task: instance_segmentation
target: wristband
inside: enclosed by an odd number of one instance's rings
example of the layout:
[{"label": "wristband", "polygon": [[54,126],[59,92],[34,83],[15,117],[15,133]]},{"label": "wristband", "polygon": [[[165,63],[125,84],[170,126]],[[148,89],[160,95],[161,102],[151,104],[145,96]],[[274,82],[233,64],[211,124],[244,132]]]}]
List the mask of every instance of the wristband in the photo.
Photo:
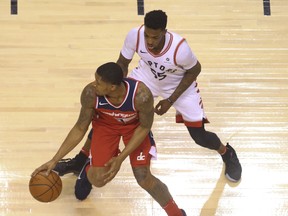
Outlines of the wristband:
[{"label": "wristband", "polygon": [[167,98],[167,100],[172,106],[174,102],[169,98]]}]

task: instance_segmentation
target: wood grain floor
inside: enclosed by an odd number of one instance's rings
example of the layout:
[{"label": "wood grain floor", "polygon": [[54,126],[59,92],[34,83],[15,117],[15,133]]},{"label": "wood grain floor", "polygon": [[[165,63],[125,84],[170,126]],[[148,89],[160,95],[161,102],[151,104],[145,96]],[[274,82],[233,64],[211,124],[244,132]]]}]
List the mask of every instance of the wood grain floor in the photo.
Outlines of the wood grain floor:
[{"label": "wood grain floor", "polygon": [[[154,174],[166,183],[179,206],[187,211],[187,215],[216,216],[288,216],[288,126],[288,36],[288,2],[277,0],[271,2],[271,16],[263,16],[263,2],[252,0],[235,1],[221,0],[217,1],[181,0],[145,0],[145,11],[162,8],[168,15],[168,29],[179,33],[185,37],[198,57],[203,68],[198,80],[207,114],[211,123],[206,129],[216,132],[223,142],[229,142],[236,149],[243,167],[243,176],[241,182],[236,184],[227,182],[223,174],[223,165],[221,159],[215,152],[204,149],[194,144],[183,125],[175,125],[174,120],[174,109],[163,117],[156,117],[153,128],[158,147],[158,161],[153,161],[152,168]],[[48,215],[91,216],[161,216],[165,214],[159,205],[145,192],[139,188],[134,179],[128,161],[125,161],[117,177],[105,187],[100,189],[94,188],[88,199],[81,203],[74,198],[75,175],[63,176],[63,192],[57,200],[47,204],[38,202],[31,197],[28,190],[28,182],[32,171],[37,167],[51,158],[78,117],[80,93],[85,84],[92,80],[95,69],[104,62],[116,60],[127,32],[132,28],[142,24],[144,16],[137,16],[136,1],[114,0],[81,0],[43,1],[29,0],[18,2],[18,15],[10,16],[10,1],[0,1],[0,216],[44,216]],[[80,149],[82,143],[67,156],[73,157]],[[137,64],[137,56],[131,64],[131,68]]]}]

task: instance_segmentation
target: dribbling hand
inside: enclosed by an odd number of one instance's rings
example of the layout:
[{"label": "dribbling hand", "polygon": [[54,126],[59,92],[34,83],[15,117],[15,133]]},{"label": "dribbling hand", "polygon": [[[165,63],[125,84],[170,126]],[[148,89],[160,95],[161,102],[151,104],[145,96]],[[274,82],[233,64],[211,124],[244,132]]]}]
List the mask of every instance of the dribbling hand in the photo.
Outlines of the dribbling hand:
[{"label": "dribbling hand", "polygon": [[56,165],[57,163],[54,162],[56,161],[51,160],[47,162],[36,169],[34,171],[31,175],[31,176],[35,176],[38,173],[42,171],[46,171],[45,175],[46,173],[47,177],[51,171]]}]

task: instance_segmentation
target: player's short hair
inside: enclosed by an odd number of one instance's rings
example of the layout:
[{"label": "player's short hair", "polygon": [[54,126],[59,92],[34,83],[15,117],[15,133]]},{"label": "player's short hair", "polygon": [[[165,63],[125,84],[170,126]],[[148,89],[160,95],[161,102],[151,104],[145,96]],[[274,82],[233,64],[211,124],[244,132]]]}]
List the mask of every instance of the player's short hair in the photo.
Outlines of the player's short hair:
[{"label": "player's short hair", "polygon": [[147,13],[146,14],[144,18],[144,25],[147,27],[155,30],[160,29],[165,30],[167,25],[167,16],[165,12],[161,10],[154,10]]},{"label": "player's short hair", "polygon": [[120,85],[123,79],[123,75],[122,68],[116,63],[113,62],[109,62],[102,65],[97,68],[96,73],[101,77],[103,81],[114,85]]}]

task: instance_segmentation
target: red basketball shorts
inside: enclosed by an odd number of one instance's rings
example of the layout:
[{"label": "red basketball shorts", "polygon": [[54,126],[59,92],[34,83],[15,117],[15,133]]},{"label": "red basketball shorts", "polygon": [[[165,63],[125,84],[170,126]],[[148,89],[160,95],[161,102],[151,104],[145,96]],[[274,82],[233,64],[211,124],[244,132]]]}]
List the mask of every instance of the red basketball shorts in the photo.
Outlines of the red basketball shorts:
[{"label": "red basketball shorts", "polygon": [[[91,150],[90,154],[92,166],[98,167],[102,167],[113,157],[117,156],[119,152],[119,145],[122,137],[124,145],[127,145],[129,141],[133,135],[135,130],[139,124],[119,125],[108,125],[101,123],[97,121],[93,121],[93,132],[91,144]],[[143,141],[137,149],[136,149],[129,155],[131,166],[134,167],[146,165],[150,165],[150,163],[152,156],[150,152],[156,151],[155,147],[155,143],[151,131]]]}]

